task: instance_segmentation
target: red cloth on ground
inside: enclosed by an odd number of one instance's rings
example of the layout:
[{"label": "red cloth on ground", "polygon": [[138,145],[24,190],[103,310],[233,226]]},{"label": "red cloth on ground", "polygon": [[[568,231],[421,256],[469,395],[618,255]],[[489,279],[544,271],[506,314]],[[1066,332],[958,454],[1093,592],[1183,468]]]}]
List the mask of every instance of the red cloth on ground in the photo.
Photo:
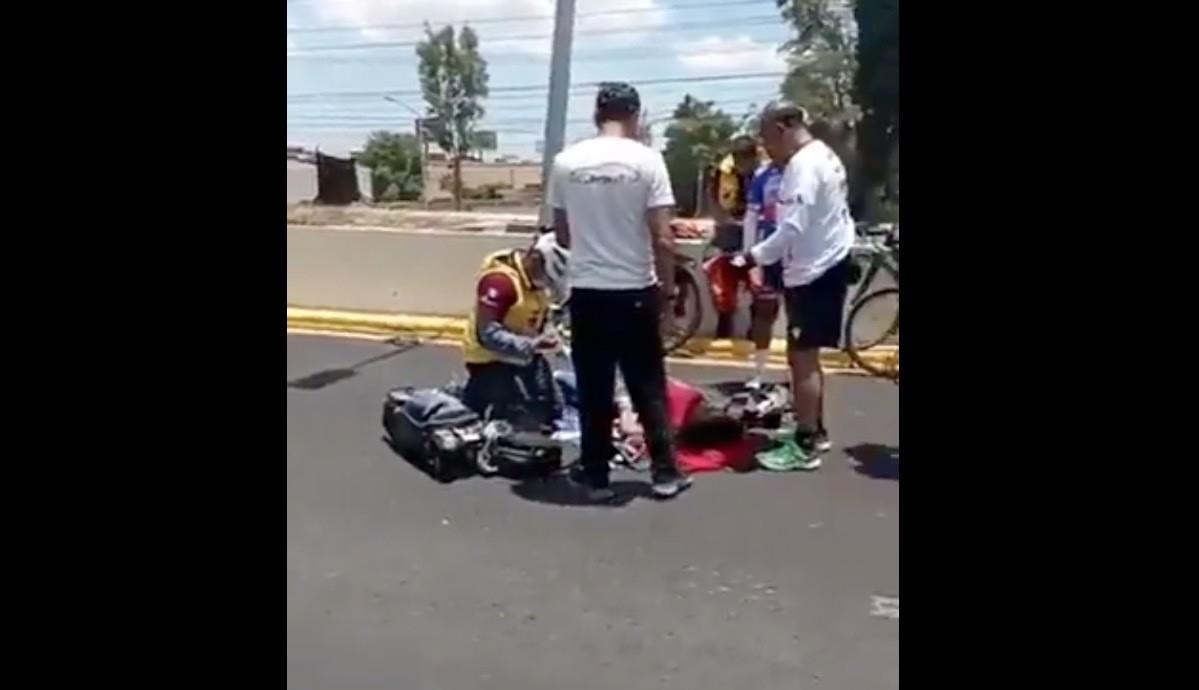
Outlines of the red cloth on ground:
[{"label": "red cloth on ground", "polygon": [[701,391],[677,379],[667,377],[667,415],[671,428],[676,431],[691,418],[702,402],[704,397]]},{"label": "red cloth on ground", "polygon": [[[736,471],[747,471],[752,467],[754,446],[751,440],[743,438],[737,441],[706,448],[676,448],[676,460],[680,470],[686,473],[721,471],[725,469],[732,469]],[[668,418],[672,429],[676,431],[691,420],[704,401],[703,392],[677,379],[667,378],[667,396]]]},{"label": "red cloth on ground", "polygon": [[704,449],[677,449],[676,454],[676,461],[680,470],[687,474],[721,471],[729,469],[739,472],[749,471],[753,466],[754,442],[750,439],[744,438],[734,442]]}]

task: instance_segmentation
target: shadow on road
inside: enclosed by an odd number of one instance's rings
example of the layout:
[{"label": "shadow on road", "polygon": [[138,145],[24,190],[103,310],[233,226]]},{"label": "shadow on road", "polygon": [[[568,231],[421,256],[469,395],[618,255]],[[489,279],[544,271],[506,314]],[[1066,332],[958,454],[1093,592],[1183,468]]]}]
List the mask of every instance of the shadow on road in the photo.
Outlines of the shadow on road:
[{"label": "shadow on road", "polygon": [[638,498],[651,499],[652,495],[649,484],[645,482],[619,480],[611,482],[611,487],[617,495],[617,499],[610,504],[598,504],[588,501],[580,488],[576,487],[563,475],[555,475],[544,479],[533,479],[513,483],[510,488],[513,494],[525,500],[538,503],[569,507],[588,507],[611,508],[624,506]]},{"label": "shadow on road", "polygon": [[879,479],[899,480],[899,449],[895,447],[876,444],[859,444],[845,449],[847,454],[855,461],[854,469],[859,473],[872,478]]},{"label": "shadow on road", "polygon": [[344,368],[327,369],[287,382],[287,388],[306,391],[315,391],[356,376],[359,370],[365,367],[409,351],[421,346],[420,341],[396,338],[386,342],[393,345],[396,349],[367,359]]}]

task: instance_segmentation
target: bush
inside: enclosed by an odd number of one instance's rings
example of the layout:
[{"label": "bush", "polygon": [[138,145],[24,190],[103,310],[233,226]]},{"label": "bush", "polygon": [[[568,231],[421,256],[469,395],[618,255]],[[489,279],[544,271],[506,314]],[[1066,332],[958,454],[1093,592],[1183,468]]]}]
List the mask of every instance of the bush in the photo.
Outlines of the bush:
[{"label": "bush", "polygon": [[463,188],[463,198],[473,200],[498,200],[503,198],[499,190],[509,188],[505,184],[486,184],[476,188]]}]

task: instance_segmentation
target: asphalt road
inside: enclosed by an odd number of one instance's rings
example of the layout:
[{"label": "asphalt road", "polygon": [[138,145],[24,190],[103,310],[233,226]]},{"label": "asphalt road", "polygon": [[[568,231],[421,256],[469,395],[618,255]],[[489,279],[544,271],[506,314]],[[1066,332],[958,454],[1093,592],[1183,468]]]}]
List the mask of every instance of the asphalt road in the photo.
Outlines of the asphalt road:
[{"label": "asphalt road", "polygon": [[[873,690],[898,687],[898,391],[892,384],[856,377],[830,378],[827,421],[837,447],[820,471],[810,474],[700,475],[693,489],[671,504],[638,499],[618,508],[571,505],[559,487],[475,478],[441,486],[392,453],[381,441],[380,404],[390,387],[441,385],[460,370],[460,354],[454,348],[420,347],[403,352],[382,343],[292,335],[287,342],[287,676],[290,690],[421,689],[610,690],[614,688]],[[678,366],[672,374],[697,383],[741,379],[747,370]]]}]

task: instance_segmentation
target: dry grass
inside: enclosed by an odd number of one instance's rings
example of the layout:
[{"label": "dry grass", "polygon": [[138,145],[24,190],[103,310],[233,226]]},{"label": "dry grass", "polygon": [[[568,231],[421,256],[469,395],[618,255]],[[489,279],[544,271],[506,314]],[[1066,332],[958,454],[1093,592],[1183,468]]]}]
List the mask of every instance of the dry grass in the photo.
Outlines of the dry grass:
[{"label": "dry grass", "polygon": [[287,205],[287,223],[298,225],[382,227],[409,230],[503,231],[510,226],[532,227],[537,223],[536,212],[458,212],[439,210],[426,210],[407,208],[390,208],[356,204],[345,207],[324,206],[307,203]]}]

